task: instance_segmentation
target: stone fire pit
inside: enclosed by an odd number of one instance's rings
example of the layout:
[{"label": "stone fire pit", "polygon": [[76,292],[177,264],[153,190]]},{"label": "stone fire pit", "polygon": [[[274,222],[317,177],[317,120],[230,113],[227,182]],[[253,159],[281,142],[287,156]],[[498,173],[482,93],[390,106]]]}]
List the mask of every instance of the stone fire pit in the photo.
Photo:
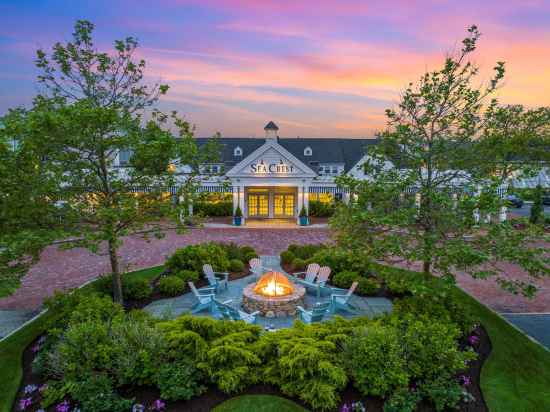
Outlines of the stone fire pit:
[{"label": "stone fire pit", "polygon": [[293,284],[283,273],[271,271],[264,274],[257,283],[250,284],[243,289],[243,297],[242,304],[244,309],[250,313],[259,311],[261,316],[270,317],[283,317],[296,315],[296,309],[297,305],[304,306],[304,300],[305,290],[304,286]]}]

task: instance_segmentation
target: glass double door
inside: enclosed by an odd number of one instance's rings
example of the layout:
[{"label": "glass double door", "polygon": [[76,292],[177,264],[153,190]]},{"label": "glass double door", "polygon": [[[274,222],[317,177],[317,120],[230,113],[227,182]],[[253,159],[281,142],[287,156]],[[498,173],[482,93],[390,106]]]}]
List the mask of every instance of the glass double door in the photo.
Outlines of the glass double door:
[{"label": "glass double door", "polygon": [[295,194],[286,194],[274,193],[273,198],[274,206],[273,204],[274,217],[279,218],[290,218],[294,217],[295,198]]},{"label": "glass double door", "polygon": [[248,213],[249,217],[254,217],[265,218],[269,217],[269,195],[266,193],[248,193]]}]

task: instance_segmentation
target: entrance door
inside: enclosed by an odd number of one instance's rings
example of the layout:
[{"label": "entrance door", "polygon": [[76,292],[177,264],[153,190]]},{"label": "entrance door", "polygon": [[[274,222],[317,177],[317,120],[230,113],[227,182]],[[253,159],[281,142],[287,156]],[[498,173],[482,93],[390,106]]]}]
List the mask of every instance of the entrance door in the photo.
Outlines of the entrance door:
[{"label": "entrance door", "polygon": [[249,217],[256,217],[267,218],[269,215],[269,199],[268,194],[257,194],[249,193],[248,196],[248,213]]},{"label": "entrance door", "polygon": [[275,193],[274,196],[274,216],[281,218],[290,218],[294,217],[294,210],[295,198],[294,194],[279,194]]}]

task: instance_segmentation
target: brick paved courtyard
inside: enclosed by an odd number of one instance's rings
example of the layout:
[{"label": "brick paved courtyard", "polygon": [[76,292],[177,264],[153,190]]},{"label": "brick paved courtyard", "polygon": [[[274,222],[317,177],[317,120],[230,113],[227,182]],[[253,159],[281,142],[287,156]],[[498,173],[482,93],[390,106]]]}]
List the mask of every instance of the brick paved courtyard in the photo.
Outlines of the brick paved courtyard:
[{"label": "brick paved courtyard", "polygon": [[[153,239],[148,243],[139,236],[132,236],[125,239],[121,252],[123,264],[130,265],[129,271],[161,264],[176,248],[189,244],[211,241],[234,242],[243,245],[253,245],[261,255],[277,255],[291,243],[323,243],[329,241],[329,232],[326,228],[288,229],[203,228],[191,230],[181,236],[170,230],[164,239]],[[57,289],[66,289],[76,287],[109,271],[108,256],[94,255],[83,249],[62,250],[53,245],[45,250],[39,262],[22,281],[22,287],[12,296],[0,299],[0,310],[27,309],[35,309],[40,306],[44,298],[52,294]],[[502,291],[492,280],[475,280],[468,276],[458,274],[457,279],[460,286],[484,303],[500,312],[550,312],[550,278],[537,282],[542,288],[535,299],[531,300]],[[521,276],[521,272],[516,268],[508,265],[506,271]]]}]

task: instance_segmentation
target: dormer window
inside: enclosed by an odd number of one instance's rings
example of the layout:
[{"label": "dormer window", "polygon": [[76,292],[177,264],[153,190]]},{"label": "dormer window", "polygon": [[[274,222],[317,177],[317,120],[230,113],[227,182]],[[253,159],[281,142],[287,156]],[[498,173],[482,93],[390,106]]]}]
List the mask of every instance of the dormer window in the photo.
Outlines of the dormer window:
[{"label": "dormer window", "polygon": [[242,149],[238,146],[234,149],[234,156],[237,157],[241,157],[243,153]]},{"label": "dormer window", "polygon": [[312,156],[312,150],[309,146],[304,149],[304,156]]}]

